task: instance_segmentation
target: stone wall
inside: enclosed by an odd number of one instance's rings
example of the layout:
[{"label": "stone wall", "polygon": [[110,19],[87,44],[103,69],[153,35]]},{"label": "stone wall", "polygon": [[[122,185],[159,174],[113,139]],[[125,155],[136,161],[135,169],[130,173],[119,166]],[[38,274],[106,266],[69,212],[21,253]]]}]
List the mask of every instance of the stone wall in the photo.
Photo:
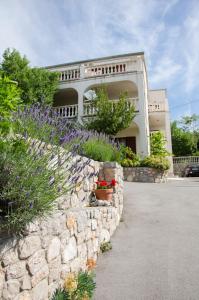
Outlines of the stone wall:
[{"label": "stone wall", "polygon": [[123,170],[124,175],[124,179],[125,181],[134,182],[147,182],[156,183],[165,182],[166,180],[166,174],[165,172],[154,168],[144,167],[124,167]]},{"label": "stone wall", "polygon": [[[77,180],[78,184],[71,190],[70,194],[62,197],[57,200],[57,207],[53,214],[47,218],[36,221],[28,226],[20,238],[14,238],[2,237],[0,241],[0,299],[5,300],[45,300],[50,299],[53,292],[58,286],[62,285],[67,273],[71,271],[77,271],[81,269],[86,269],[87,260],[91,258],[96,260],[100,249],[100,244],[104,241],[109,241],[116,228],[120,221],[123,207],[123,176],[122,169],[117,163],[97,163],[90,160],[78,174],[79,178]],[[118,183],[115,189],[112,205],[107,207],[88,207],[88,202],[93,186],[93,182],[98,175],[102,179],[109,180],[115,178]]]}]

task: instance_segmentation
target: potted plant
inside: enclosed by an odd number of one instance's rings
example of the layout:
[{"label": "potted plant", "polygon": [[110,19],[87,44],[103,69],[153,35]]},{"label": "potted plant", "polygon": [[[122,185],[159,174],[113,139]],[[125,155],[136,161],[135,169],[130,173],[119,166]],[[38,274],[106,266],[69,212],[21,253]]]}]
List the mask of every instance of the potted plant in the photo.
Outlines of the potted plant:
[{"label": "potted plant", "polygon": [[106,181],[105,180],[99,181],[96,182],[97,186],[97,187],[94,192],[96,196],[96,198],[100,200],[104,200],[111,201],[112,199],[113,189],[116,185],[116,183],[117,183],[115,179],[112,179],[109,183]]}]

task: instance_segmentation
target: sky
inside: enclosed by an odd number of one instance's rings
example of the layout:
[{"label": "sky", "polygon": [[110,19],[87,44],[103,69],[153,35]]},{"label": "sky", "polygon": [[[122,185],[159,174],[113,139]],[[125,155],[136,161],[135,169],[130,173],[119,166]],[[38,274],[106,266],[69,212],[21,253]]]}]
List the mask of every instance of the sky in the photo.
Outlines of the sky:
[{"label": "sky", "polygon": [[199,114],[199,0],[0,0],[0,58],[7,47],[17,49],[30,60],[32,66],[45,66],[105,56],[144,51],[148,72],[149,85],[150,89],[166,88],[168,96],[172,120],[177,119],[184,115]]}]

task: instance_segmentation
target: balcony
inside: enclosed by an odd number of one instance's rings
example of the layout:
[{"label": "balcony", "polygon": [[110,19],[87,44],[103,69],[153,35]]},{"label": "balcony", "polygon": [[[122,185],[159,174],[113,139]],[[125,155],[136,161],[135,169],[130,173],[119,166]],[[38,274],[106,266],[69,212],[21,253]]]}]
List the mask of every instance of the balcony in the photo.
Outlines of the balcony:
[{"label": "balcony", "polygon": [[[74,118],[78,116],[78,104],[72,104],[74,105],[70,105],[60,106],[54,107],[54,111],[56,115],[61,117],[62,118],[66,118],[70,119]],[[83,117],[87,117],[94,116],[96,113],[95,107],[92,104],[92,102],[88,101],[83,103]],[[135,110],[138,111],[138,98],[136,97],[134,98],[129,98],[128,101],[129,105],[133,105],[135,106]],[[114,104],[120,100],[115,99],[117,100],[111,100],[113,106]]]},{"label": "balcony", "polygon": [[71,69],[67,69],[60,72],[60,76],[59,78],[60,82],[63,82],[77,80],[86,78],[90,78],[100,76],[106,76],[125,73],[129,72],[134,71],[136,70],[135,61],[134,63],[125,61],[127,62],[112,63],[106,64],[108,63],[102,64],[92,64],[94,65],[87,67],[89,66],[84,65],[80,67],[80,66]]}]

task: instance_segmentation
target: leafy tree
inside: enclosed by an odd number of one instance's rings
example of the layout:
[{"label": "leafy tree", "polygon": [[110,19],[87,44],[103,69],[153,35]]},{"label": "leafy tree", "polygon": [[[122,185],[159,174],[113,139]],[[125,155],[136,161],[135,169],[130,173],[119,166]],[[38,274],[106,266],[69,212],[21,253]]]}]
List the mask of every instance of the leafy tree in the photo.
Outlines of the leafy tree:
[{"label": "leafy tree", "polygon": [[26,104],[31,104],[39,102],[43,102],[45,104],[52,104],[54,94],[57,89],[58,83],[58,74],[54,72],[51,72],[45,69],[37,68],[30,68],[28,59],[24,56],[22,57],[19,52],[15,49],[11,50],[8,47],[3,54],[3,60],[0,67],[5,75],[9,76],[9,78],[18,82],[18,85],[21,90],[21,97],[22,101]]},{"label": "leafy tree", "polygon": [[156,131],[158,132],[154,132],[150,137],[150,141],[151,155],[156,156],[162,156],[164,157],[169,155],[169,154],[165,147],[165,139],[164,134],[160,131]]},{"label": "leafy tree", "polygon": [[87,121],[86,126],[88,129],[95,130],[98,132],[102,132],[111,135],[116,135],[119,131],[128,127],[132,121],[135,116],[135,110],[134,106],[130,106],[127,100],[126,94],[124,93],[120,95],[118,102],[114,102],[109,100],[107,90],[104,88],[100,88],[97,92],[97,98],[91,102],[97,114],[91,119]]},{"label": "leafy tree", "polygon": [[194,139],[193,138],[193,132],[187,131],[183,129],[178,126],[177,121],[174,121],[171,125],[172,145],[173,150],[173,154],[176,156],[184,156],[193,155],[197,150],[197,146]]},{"label": "leafy tree", "polygon": [[12,124],[10,120],[11,114],[12,111],[16,111],[20,102],[20,91],[18,87],[17,88],[17,83],[12,81],[6,76],[3,76],[0,72],[0,134],[5,134],[9,133],[12,127]]}]

